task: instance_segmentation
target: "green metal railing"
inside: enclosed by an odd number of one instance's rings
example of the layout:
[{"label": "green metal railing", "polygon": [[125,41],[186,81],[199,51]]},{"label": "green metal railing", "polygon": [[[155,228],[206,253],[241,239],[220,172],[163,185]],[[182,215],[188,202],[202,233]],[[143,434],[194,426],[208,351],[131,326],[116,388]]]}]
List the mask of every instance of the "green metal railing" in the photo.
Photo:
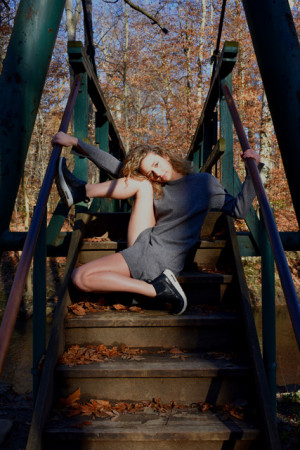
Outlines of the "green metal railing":
[{"label": "green metal railing", "polygon": [[[271,392],[274,404],[273,405],[276,412],[276,354],[275,305],[274,266],[270,252],[270,244],[277,267],[295,335],[299,350],[300,348],[300,308],[297,293],[292,278],[276,224],[273,215],[256,163],[253,159],[246,159],[245,164],[254,185],[261,211],[261,232],[262,254],[263,262],[262,266],[263,274],[262,298],[263,312],[263,342],[264,358]],[[250,148],[239,114],[227,83],[222,82],[221,87],[227,103],[236,131],[243,153]],[[268,240],[262,243],[267,234]]]},{"label": "green metal railing", "polygon": [[[37,364],[45,350],[45,304],[46,300],[45,291],[45,263],[46,233],[47,202],[56,171],[57,164],[61,151],[61,146],[55,145],[53,149],[44,179],[24,246],[16,274],[1,324],[0,333],[0,374],[2,370],[19,309],[25,284],[35,249],[35,266],[37,270],[35,274],[36,283],[34,305],[38,304],[39,314],[34,310],[34,321],[39,327],[38,336],[34,335],[34,354],[36,359],[33,371],[35,377],[38,371]],[[61,123],[59,130],[67,132],[68,127],[80,85],[81,78],[79,74],[75,79]]]},{"label": "green metal railing", "polygon": [[[300,310],[297,295],[288,266],[284,251],[284,245],[288,246],[289,240],[294,250],[299,247],[299,233],[282,233],[283,243],[281,241],[255,162],[251,160],[245,163],[253,179],[261,210],[261,217],[260,221],[252,207],[245,220],[249,229],[248,233],[238,233],[240,251],[242,256],[261,256],[262,274],[263,356],[273,404],[274,412],[276,411],[276,347],[274,257],[276,262],[291,319],[299,348],[300,348]],[[241,183],[233,165],[233,123],[244,152],[249,145],[231,94],[232,77],[231,73],[235,63],[238,51],[238,44],[234,42],[226,42],[214,71],[210,87],[194,137],[189,150],[188,157],[200,171],[210,171],[214,170],[217,175],[219,171],[222,184],[232,195],[237,195],[241,188]],[[216,130],[219,126],[219,138]]]},{"label": "green metal railing", "polygon": [[[33,378],[33,397],[36,398],[39,383],[40,373],[39,365],[46,348],[46,259],[55,249],[59,244],[63,255],[68,247],[69,234],[60,232],[63,223],[69,211],[60,201],[47,227],[47,202],[55,173],[57,163],[62,147],[56,145],[53,150],[35,209],[28,233],[14,233],[6,231],[0,236],[0,244],[2,249],[23,249],[21,257],[2,321],[0,331],[0,372],[1,374],[21,301],[26,280],[32,259],[34,260],[33,273],[33,366],[32,370]],[[96,141],[102,149],[108,151],[121,160],[125,157],[124,147],[96,77],[93,65],[88,56],[81,42],[71,42],[68,48],[70,64],[74,72],[75,79],[59,130],[67,132],[72,112],[74,111],[74,129],[76,136],[84,140],[88,134],[88,121],[89,101],[92,101],[96,109],[95,131]],[[95,212],[101,207],[101,212],[126,210],[128,206],[124,203],[112,202],[108,204],[104,202],[94,201],[89,210]],[[76,156],[74,173],[83,179],[87,177],[87,159]],[[76,212],[87,211],[86,205],[76,205]],[[106,174],[100,172],[99,177],[102,182],[106,179]]]}]

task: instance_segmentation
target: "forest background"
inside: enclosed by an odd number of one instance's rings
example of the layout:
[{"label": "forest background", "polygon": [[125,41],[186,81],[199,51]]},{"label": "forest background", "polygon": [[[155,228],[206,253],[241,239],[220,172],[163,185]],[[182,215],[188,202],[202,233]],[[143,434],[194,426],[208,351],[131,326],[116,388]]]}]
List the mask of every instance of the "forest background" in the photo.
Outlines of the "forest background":
[{"label": "forest background", "polygon": [[[88,4],[93,9],[93,24],[96,66],[100,83],[126,150],[141,142],[164,145],[183,155],[187,153],[208,91],[212,68],[211,59],[216,43],[222,4],[222,0],[189,0],[183,1],[161,0],[136,0],[132,2],[124,0],[88,0]],[[298,231],[299,227],[295,216],[273,127],[241,0],[228,0],[220,48],[227,39],[239,42],[239,53],[233,73],[233,93],[252,147],[260,153],[265,165],[264,182],[279,230],[284,231]],[[67,0],[37,117],[10,228],[16,231],[27,230],[52,149],[51,138],[57,132],[70,87],[70,74],[67,52],[67,42],[77,40],[84,42],[83,17],[81,0]],[[18,4],[17,0],[1,0],[0,5],[0,71],[4,60]],[[300,31],[300,0],[289,0],[298,36]],[[234,149],[234,165],[243,178],[239,144],[235,138]],[[51,192],[48,208],[50,216],[57,204],[58,196],[55,188]],[[89,164],[89,180],[94,183],[98,178],[97,168]],[[91,119],[89,129],[90,142],[94,142],[94,127]],[[298,279],[300,274],[300,264],[296,263],[291,268]],[[72,217],[70,213],[66,226],[71,225]],[[131,6],[143,9],[139,11]]]}]

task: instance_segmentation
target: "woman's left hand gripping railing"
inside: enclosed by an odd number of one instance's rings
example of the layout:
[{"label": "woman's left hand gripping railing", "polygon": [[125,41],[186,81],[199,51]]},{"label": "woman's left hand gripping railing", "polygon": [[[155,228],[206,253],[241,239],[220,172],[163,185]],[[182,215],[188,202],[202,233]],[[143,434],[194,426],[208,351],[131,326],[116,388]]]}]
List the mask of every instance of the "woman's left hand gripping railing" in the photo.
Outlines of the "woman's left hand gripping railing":
[{"label": "woman's left hand gripping railing", "polygon": [[[43,264],[45,267],[46,253],[46,241],[47,203],[55,175],[57,165],[61,150],[61,145],[55,145],[52,152],[44,179],[34,211],[32,219],[14,280],[0,328],[0,375],[1,375],[11,339],[19,309],[25,284],[31,263],[35,250],[41,255],[43,255]],[[81,82],[81,76],[78,74],[75,78],[61,122],[59,131],[67,132],[72,113],[74,107]],[[45,351],[45,342],[46,316],[42,314],[45,317],[37,319],[39,330],[39,336],[34,336],[34,339],[43,343],[43,351],[39,356],[39,360]],[[38,299],[33,303],[38,305],[37,309],[43,310],[42,302],[46,304],[45,289],[41,299],[40,292],[44,290],[37,288],[36,292]],[[37,390],[36,374],[38,371],[38,367],[33,367],[34,381],[34,391]],[[38,284],[45,285],[45,280],[40,280],[35,277],[34,282]],[[35,316],[35,309],[32,314]],[[33,347],[37,348],[34,343]],[[42,352],[40,347],[39,352]]]}]

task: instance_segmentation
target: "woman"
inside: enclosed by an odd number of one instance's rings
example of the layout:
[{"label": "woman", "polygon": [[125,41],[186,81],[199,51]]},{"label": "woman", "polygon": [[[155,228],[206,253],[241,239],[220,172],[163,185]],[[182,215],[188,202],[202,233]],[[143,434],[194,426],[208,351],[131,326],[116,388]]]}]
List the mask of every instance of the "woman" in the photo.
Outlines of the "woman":
[{"label": "woman", "polygon": [[[57,184],[62,199],[69,207],[74,203],[80,202],[92,197],[123,199],[135,197],[128,229],[128,248],[118,253],[92,261],[76,269],[73,274],[73,282],[79,289],[89,292],[110,292],[114,291],[129,292],[171,303],[171,314],[182,314],[187,306],[186,297],[176,278],[183,268],[187,254],[198,240],[201,226],[208,211],[215,210],[223,212],[237,218],[243,218],[247,213],[255,196],[252,180],[247,176],[239,196],[235,198],[228,194],[215,177],[206,173],[193,173],[188,162],[160,148],[145,145],[139,146],[128,154],[123,167],[121,163],[111,155],[85,143],[75,137],[59,132],[53,137],[52,144],[75,147],[77,153],[85,155],[99,167],[106,170],[110,175],[122,178],[96,184],[87,184],[73,176],[66,167],[64,159],[60,159]],[[259,156],[250,148],[243,154],[243,158],[254,158],[259,164]]]}]

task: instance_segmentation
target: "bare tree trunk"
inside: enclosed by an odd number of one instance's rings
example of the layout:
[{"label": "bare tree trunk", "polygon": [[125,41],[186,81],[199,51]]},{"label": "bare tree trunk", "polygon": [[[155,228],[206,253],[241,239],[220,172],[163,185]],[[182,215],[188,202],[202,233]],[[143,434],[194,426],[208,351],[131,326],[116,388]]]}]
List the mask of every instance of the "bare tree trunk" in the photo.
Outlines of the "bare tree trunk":
[{"label": "bare tree trunk", "polygon": [[124,93],[124,114],[125,136],[125,150],[127,154],[129,150],[129,130],[128,107],[128,96],[127,73],[127,62],[128,46],[129,36],[128,17],[127,4],[125,1],[125,45],[123,61],[124,65],[123,79]]},{"label": "bare tree trunk", "polygon": [[265,165],[264,169],[261,175],[262,176],[262,180],[264,184],[268,184],[270,179],[270,172],[272,167],[272,163],[271,154],[272,150],[271,139],[273,126],[269,109],[266,96],[265,91],[263,91],[262,101],[261,124],[260,140],[261,158],[262,161]]},{"label": "bare tree trunk", "polygon": [[191,101],[191,78],[192,80],[191,73],[191,57],[190,59],[191,52],[190,43],[188,37],[187,41],[186,58],[187,64],[187,68],[186,89],[186,93],[187,115],[187,140],[188,142],[191,138],[191,124],[192,120]]},{"label": "bare tree trunk", "polygon": [[[72,0],[66,0],[65,5],[66,19],[66,23],[68,42],[75,41],[76,37],[77,26],[80,18],[82,8],[82,4],[81,0],[76,0],[76,4],[73,13],[73,7]],[[72,87],[74,80],[74,74],[71,66],[69,70],[70,76],[70,87]],[[74,128],[73,113],[70,125],[71,129],[71,133],[74,133]]]},{"label": "bare tree trunk", "polygon": [[23,175],[22,180],[22,188],[24,200],[24,205],[25,213],[24,222],[24,226],[25,230],[28,230],[29,226],[29,205],[29,201],[26,189],[24,177]]},{"label": "bare tree trunk", "polygon": [[[207,15],[206,10],[206,0],[200,0],[202,4],[202,15],[200,31],[200,37],[199,48],[197,66],[198,64],[198,74],[197,72],[198,80],[198,91],[197,95],[198,99],[198,104],[200,105],[202,104],[203,90],[202,70],[203,58],[204,38],[205,34],[206,20]],[[211,7],[212,9],[212,4]]]},{"label": "bare tree trunk", "polygon": [[81,0],[77,0],[76,3],[74,11],[73,13],[73,9],[72,0],[66,0],[65,4],[66,18],[66,25],[67,29],[68,41],[75,41],[76,39],[76,32],[78,23],[80,18],[82,7],[82,5]]}]

